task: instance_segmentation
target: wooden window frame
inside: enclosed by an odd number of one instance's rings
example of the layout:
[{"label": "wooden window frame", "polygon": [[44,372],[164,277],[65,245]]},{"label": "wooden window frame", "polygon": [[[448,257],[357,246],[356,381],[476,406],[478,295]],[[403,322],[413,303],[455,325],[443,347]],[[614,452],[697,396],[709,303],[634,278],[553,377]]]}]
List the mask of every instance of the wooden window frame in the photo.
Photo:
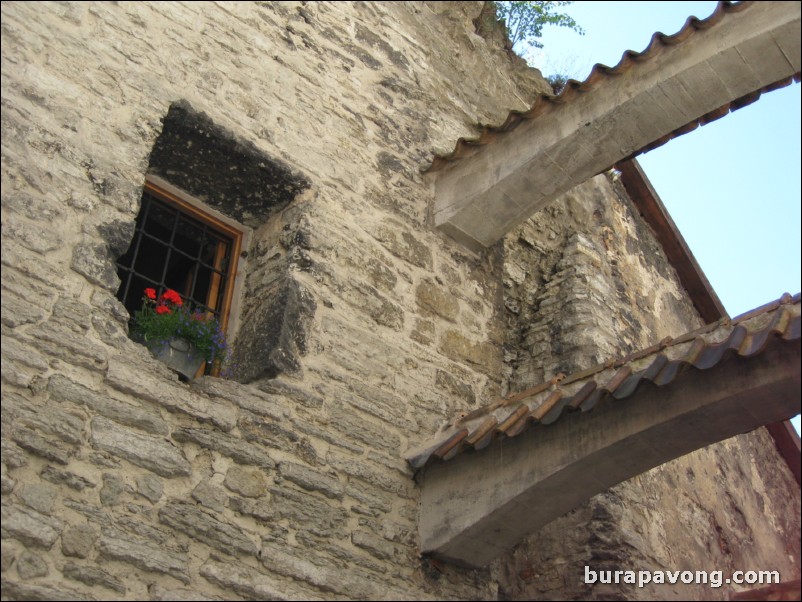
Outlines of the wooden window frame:
[{"label": "wooden window frame", "polygon": [[[209,289],[206,294],[205,304],[211,311],[215,312],[222,331],[230,338],[233,331],[232,316],[236,314],[239,308],[235,298],[235,291],[242,285],[240,276],[243,263],[243,250],[249,239],[250,230],[223,216],[215,215],[216,211],[210,208],[203,207],[201,203],[157,176],[148,176],[143,187],[143,195],[148,194],[164,205],[176,211],[185,218],[198,222],[227,241],[220,241],[215,252],[213,263],[214,272],[210,278]],[[230,245],[228,266],[223,276],[217,272],[221,267],[226,245]],[[214,366],[209,374],[217,376],[220,367]],[[224,292],[217,308],[220,287],[224,287]],[[199,375],[205,372],[205,363],[199,371]],[[148,235],[147,230],[143,230],[144,235]]]},{"label": "wooden window frame", "polygon": [[[147,192],[190,217],[207,225],[214,230],[228,237],[231,241],[231,261],[225,283],[225,292],[220,309],[213,307],[218,313],[221,327],[224,332],[228,332],[229,319],[235,287],[235,281],[238,274],[239,260],[242,251],[244,232],[219,219],[215,216],[199,208],[171,191],[149,179],[145,183],[143,192]],[[221,284],[219,277],[212,287],[218,290]],[[216,262],[220,259],[218,255]]]}]

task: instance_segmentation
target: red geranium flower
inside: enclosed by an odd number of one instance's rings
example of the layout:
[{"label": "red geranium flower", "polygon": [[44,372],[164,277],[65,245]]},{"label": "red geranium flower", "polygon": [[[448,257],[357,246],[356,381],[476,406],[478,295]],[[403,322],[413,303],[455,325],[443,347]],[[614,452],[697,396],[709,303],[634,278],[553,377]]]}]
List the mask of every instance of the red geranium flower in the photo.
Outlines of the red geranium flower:
[{"label": "red geranium flower", "polygon": [[179,294],[175,290],[169,289],[163,293],[162,296],[163,299],[169,301],[178,306],[181,306],[183,302]]},{"label": "red geranium flower", "polygon": [[163,305],[159,305],[155,307],[155,312],[160,315],[164,314],[168,314],[172,313],[170,309],[167,306]]},{"label": "red geranium flower", "polygon": [[144,292],[147,297],[152,300],[156,300],[156,293],[155,289],[151,288],[146,288]]}]

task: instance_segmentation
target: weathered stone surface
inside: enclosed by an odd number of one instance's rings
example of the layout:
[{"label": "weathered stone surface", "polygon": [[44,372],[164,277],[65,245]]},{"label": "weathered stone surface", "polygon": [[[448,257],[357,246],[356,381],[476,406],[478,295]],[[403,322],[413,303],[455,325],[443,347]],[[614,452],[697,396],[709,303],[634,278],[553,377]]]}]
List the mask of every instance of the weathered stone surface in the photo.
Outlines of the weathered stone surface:
[{"label": "weathered stone surface", "polygon": [[[324,399],[318,395],[313,394],[296,386],[279,377],[265,381],[258,382],[258,388],[268,393],[285,397],[302,405],[310,409],[317,409],[323,406]],[[247,408],[254,412],[261,413],[255,409]]]},{"label": "weathered stone surface", "polygon": [[[276,513],[271,501],[264,497],[257,499],[250,499],[233,496],[228,499],[229,506],[232,510],[246,516],[250,516],[273,528],[277,527],[274,521]],[[262,537],[266,537],[262,531]]]},{"label": "weathered stone surface", "polygon": [[185,476],[191,473],[191,466],[182,453],[163,439],[148,436],[119,425],[105,418],[97,417],[92,420],[92,442],[94,447],[120,457],[165,477]]},{"label": "weathered stone surface", "polygon": [[210,397],[222,398],[243,409],[277,422],[281,422],[287,418],[287,412],[281,399],[266,393],[254,386],[244,385],[231,380],[225,380],[209,377],[202,377],[192,382],[192,389],[199,391]]},{"label": "weathered stone surface", "polygon": [[22,506],[13,506],[3,503],[2,508],[2,519],[0,527],[3,539],[16,539],[27,545],[36,546],[50,549],[64,528],[64,523],[56,518],[50,517]]},{"label": "weathered stone surface", "polygon": [[9,440],[3,438],[1,446],[2,453],[1,457],[3,462],[9,469],[13,469],[22,467],[28,465],[28,459],[22,449]]},{"label": "weathered stone surface", "polygon": [[28,580],[39,577],[44,577],[50,572],[47,564],[41,556],[25,551],[20,555],[16,565],[18,575],[24,580]]},{"label": "weathered stone surface", "polygon": [[18,552],[15,546],[11,545],[10,542],[6,542],[4,545],[0,546],[0,572],[5,573],[12,565],[18,556]]},{"label": "weathered stone surface", "polygon": [[[27,306],[34,310],[43,311],[45,316],[49,313],[60,291],[60,287],[45,284],[34,274],[20,266],[8,266],[3,270],[2,289],[4,297],[4,308],[6,300]],[[19,324],[14,324],[12,320],[7,322],[3,316],[3,324],[15,329]]]},{"label": "weathered stone surface", "polygon": [[292,482],[308,491],[316,491],[331,499],[343,499],[344,489],[342,483],[333,475],[324,473],[320,470],[311,469],[300,464],[289,462],[281,462],[279,465],[279,473],[283,478]]},{"label": "weathered stone surface", "polygon": [[373,599],[380,595],[379,587],[366,581],[351,577],[332,564],[318,559],[319,564],[313,562],[309,556],[305,558],[289,553],[271,544],[267,544],[262,546],[262,561],[265,567],[276,573],[287,576],[310,585],[325,593],[338,594],[357,599]]},{"label": "weathered stone surface", "polygon": [[320,535],[334,535],[344,533],[348,516],[347,512],[341,507],[331,505],[320,498],[305,492],[296,491],[286,488],[279,488],[274,486],[270,490],[275,516],[279,519],[285,518],[290,520],[291,524],[301,525],[313,532]]},{"label": "weathered stone surface", "polygon": [[[414,433],[418,431],[418,425],[413,421],[408,419],[405,414],[405,401],[392,392],[381,386],[375,386],[357,381],[346,382],[347,390],[343,391],[340,387],[327,387],[323,389],[329,397],[339,399],[347,403],[351,406],[378,418],[384,423],[398,428],[401,432]],[[349,408],[343,405],[343,411],[348,412]],[[360,415],[354,413],[355,417]]]},{"label": "weathered stone surface", "polygon": [[153,475],[145,474],[136,478],[137,492],[154,504],[158,502],[162,495],[163,491],[163,482],[158,478]]},{"label": "weathered stone surface", "polygon": [[388,560],[392,558],[397,554],[395,546],[390,542],[382,538],[373,535],[364,531],[354,531],[351,535],[351,540],[354,545],[367,551],[375,557],[381,560]]},{"label": "weathered stone surface", "polygon": [[114,264],[114,258],[110,257],[105,244],[87,241],[75,247],[71,265],[72,269],[84,276],[91,282],[101,286],[112,292],[119,288],[119,281]]},{"label": "weathered stone surface", "polygon": [[360,551],[355,551],[353,546],[347,544],[341,545],[330,538],[321,537],[313,534],[307,531],[299,531],[296,535],[296,540],[300,543],[309,548],[315,550],[317,554],[324,555],[331,558],[336,562],[343,562],[353,566],[363,567],[371,573],[379,575],[384,575],[388,573],[388,563],[378,562],[368,557]]},{"label": "weathered stone surface", "polygon": [[352,460],[338,454],[330,452],[326,457],[327,463],[337,470],[340,470],[353,477],[357,478],[382,489],[397,495],[404,497],[410,497],[412,489],[411,485],[390,477],[383,471],[371,467],[362,461]]},{"label": "weathered stone surface", "polygon": [[250,469],[235,465],[230,467],[226,474],[224,485],[232,491],[246,497],[253,498],[261,497],[267,493],[268,479],[264,473],[258,469]]},{"label": "weathered stone surface", "polygon": [[300,439],[298,434],[281,426],[271,418],[266,418],[244,411],[238,421],[238,425],[242,434],[246,441],[250,442],[254,442],[274,448],[286,451],[293,451],[297,446]]},{"label": "weathered stone surface", "polygon": [[294,423],[295,429],[312,437],[344,449],[356,454],[364,453],[364,447],[355,443],[344,436],[316,426],[304,420],[300,420]]},{"label": "weathered stone surface", "polygon": [[377,445],[390,452],[397,452],[400,446],[400,439],[396,433],[388,428],[383,424],[372,421],[341,405],[337,405],[331,408],[329,425],[335,428],[350,439],[358,441],[363,445],[372,446]]},{"label": "weathered stone surface", "polygon": [[86,337],[59,323],[50,320],[30,330],[27,334],[36,339],[36,346],[39,351],[70,364],[84,367],[94,371],[102,371],[107,367],[108,353],[101,344],[88,343]]},{"label": "weathered stone surface", "polygon": [[92,325],[100,340],[110,347],[123,348],[132,345],[132,342],[128,339],[127,332],[120,320],[116,317],[103,312],[97,314],[92,317]]},{"label": "weathered stone surface", "polygon": [[374,237],[385,246],[390,253],[416,266],[426,269],[431,269],[433,261],[431,251],[427,245],[415,238],[413,234],[401,228],[399,223],[388,222],[376,230]]},{"label": "weathered stone surface", "polygon": [[410,334],[410,338],[414,341],[423,345],[429,345],[435,340],[436,334],[434,323],[430,320],[415,319],[414,326]]},{"label": "weathered stone surface", "polygon": [[29,483],[20,488],[17,494],[23,503],[40,513],[48,515],[52,512],[55,502],[58,497],[58,492],[56,488],[42,483]]},{"label": "weathered stone surface", "polygon": [[209,449],[230,457],[240,464],[261,466],[265,468],[271,468],[275,466],[275,462],[261,449],[251,444],[235,438],[233,436],[207,429],[180,428],[175,430],[172,435],[173,440],[180,442],[192,442],[204,448]]},{"label": "weathered stone surface", "polygon": [[2,197],[2,206],[10,209],[32,220],[38,220],[43,219],[52,222],[63,216],[63,212],[59,207],[55,206],[40,194],[14,190],[8,192],[4,191]]},{"label": "weathered stone surface", "polygon": [[2,581],[2,594],[4,598],[12,600],[26,600],[46,602],[95,600],[96,598],[87,596],[67,587],[58,587],[56,588],[31,584],[19,583],[4,579]]},{"label": "weathered stone surface", "polygon": [[106,452],[95,450],[90,452],[88,459],[94,465],[99,467],[115,469],[120,467],[122,460],[115,456]]},{"label": "weathered stone surface", "polygon": [[110,357],[106,378],[108,383],[118,390],[149,401],[172,412],[181,412],[205,422],[210,422],[224,431],[229,431],[236,424],[235,413],[229,402],[216,398],[210,398],[195,392],[176,382],[173,374],[157,360],[151,358],[143,346],[141,356]]},{"label": "weathered stone surface", "polygon": [[61,441],[73,445],[83,442],[84,438],[84,421],[76,415],[58,408],[49,408],[46,413],[41,406],[26,403],[19,398],[16,393],[4,392],[4,402],[11,398],[18,402],[15,409],[10,413],[16,424],[27,427],[40,433],[53,436]]},{"label": "weathered stone surface", "polygon": [[404,323],[404,310],[371,285],[356,281],[345,284],[338,283],[334,285],[344,290],[343,296],[349,304],[353,306],[357,311],[366,313],[376,324],[396,330],[402,330]]},{"label": "weathered stone surface", "polygon": [[128,338],[127,322],[129,317],[124,305],[117,300],[109,291],[102,289],[97,289],[92,296],[92,306],[96,308],[92,315],[92,326],[100,339],[110,347],[122,349],[133,344]]},{"label": "weathered stone surface", "polygon": [[377,516],[383,513],[389,513],[392,509],[394,498],[395,497],[384,492],[371,488],[368,493],[364,487],[349,484],[345,490],[346,495],[359,501],[364,506],[351,505],[351,511],[361,514],[367,514],[371,516]]},{"label": "weathered stone surface", "polygon": [[98,537],[97,531],[89,525],[79,525],[68,528],[62,535],[62,553],[66,556],[70,557],[87,558],[90,554]]},{"label": "weathered stone surface", "polygon": [[9,290],[4,287],[0,293],[0,302],[3,308],[2,317],[2,324],[13,329],[26,324],[34,324],[39,322],[45,318],[47,314],[45,310],[32,304],[22,297]]},{"label": "weathered stone surface", "polygon": [[0,359],[0,379],[7,384],[24,387],[28,386],[45,371],[31,367],[25,361],[15,362],[3,355]]},{"label": "weathered stone surface", "polygon": [[[239,563],[235,564],[210,559],[203,564],[200,569],[200,575],[210,582],[223,588],[250,599],[261,600],[287,600],[287,591],[286,584],[274,578],[268,571],[261,572]],[[176,600],[213,599],[211,598],[182,598],[153,598]]]},{"label": "weathered stone surface", "polygon": [[105,529],[100,540],[100,554],[105,557],[127,563],[145,571],[167,574],[185,583],[190,583],[190,578],[188,572],[188,560],[185,554],[166,549],[165,547],[137,541],[121,532],[111,529]]},{"label": "weathered stone surface", "polygon": [[76,491],[82,491],[87,488],[95,488],[96,484],[88,479],[69,471],[56,468],[49,465],[43,468],[40,474],[41,478],[54,484],[59,485],[64,485]]},{"label": "weathered stone surface", "polygon": [[110,513],[95,505],[71,499],[65,499],[63,503],[67,507],[79,513],[87,518],[92,523],[105,526],[112,524],[113,520]]},{"label": "weathered stone surface", "polygon": [[445,287],[430,280],[419,283],[416,292],[416,300],[418,305],[425,315],[435,315],[453,322],[456,321],[459,315],[459,302]]},{"label": "weathered stone surface", "polygon": [[26,248],[37,253],[44,254],[60,247],[62,243],[62,238],[56,230],[49,229],[45,230],[41,229],[27,220],[10,213],[4,219],[2,225],[2,234],[4,238],[13,239]]},{"label": "weathered stone surface", "polygon": [[497,371],[501,363],[501,348],[488,341],[476,342],[464,336],[461,332],[454,330],[448,330],[442,335],[438,347],[440,351],[450,358],[456,361],[476,366],[487,373],[492,374]]},{"label": "weathered stone surface", "polygon": [[103,473],[103,486],[100,491],[100,501],[105,506],[113,506],[119,504],[126,493],[131,493],[132,489],[126,483],[122,477],[112,473]]},{"label": "weathered stone surface", "polygon": [[[168,529],[157,528],[144,521],[153,518],[147,507],[137,517],[137,511],[129,504],[126,509],[130,511],[133,516],[126,516],[118,517],[114,526],[133,536],[148,542],[164,544],[175,544],[175,534]],[[182,544],[178,546],[181,551],[185,551],[186,545]],[[142,510],[142,506],[138,509]]]},{"label": "weathered stone surface", "polygon": [[311,466],[316,466],[323,463],[319,458],[317,450],[310,440],[303,436],[298,442],[294,453],[302,460]]},{"label": "weathered stone surface", "polygon": [[90,586],[94,586],[98,585],[124,595],[127,591],[122,582],[108,573],[98,568],[77,565],[68,561],[63,568],[62,571],[65,577],[78,581]]},{"label": "weathered stone surface", "polygon": [[[285,205],[310,185],[307,178],[278,159],[269,157],[249,140],[223,128],[204,113],[194,110],[187,101],[172,103],[164,119],[163,131],[154,145],[149,167],[154,173],[169,177],[174,184],[198,197],[208,198],[211,206],[247,226],[255,228],[263,224],[273,211]],[[232,175],[224,183],[216,176],[221,170]]]},{"label": "weathered stone surface", "polygon": [[0,474],[0,491],[4,495],[11,493],[16,485],[16,481],[12,479],[8,476],[6,468],[4,464],[2,467],[2,471]]},{"label": "weathered stone surface", "polygon": [[435,385],[443,389],[450,394],[466,402],[471,406],[475,405],[476,398],[475,394],[471,386],[464,382],[459,381],[455,376],[443,370],[437,369],[435,379]]},{"label": "weathered stone surface", "polygon": [[169,431],[167,424],[156,414],[141,409],[122,401],[116,400],[87,388],[63,376],[56,374],[49,379],[48,388],[52,399],[83,405],[99,414],[124,425],[131,426],[152,434],[166,435]]},{"label": "weathered stone surface", "polygon": [[294,373],[298,371],[300,357],[306,354],[309,334],[316,309],[315,297],[304,286],[291,277],[285,277],[275,282],[266,290],[259,292],[260,303],[251,302],[244,308],[242,325],[234,357],[236,377],[242,382],[249,382],[264,376],[272,376],[284,372]]},{"label": "weathered stone surface", "polygon": [[171,501],[159,511],[159,520],[164,524],[180,531],[201,542],[227,554],[238,555],[236,554],[255,555],[257,551],[256,545],[239,527],[222,521],[204,512],[195,506],[186,503]]},{"label": "weathered stone surface", "polygon": [[228,497],[225,491],[222,487],[213,484],[207,479],[199,483],[192,491],[192,498],[202,505],[218,512],[222,511],[226,505]]},{"label": "weathered stone surface", "polygon": [[388,262],[366,255],[353,255],[348,257],[349,264],[356,266],[359,272],[366,274],[367,278],[371,285],[387,293],[394,293],[399,278],[391,262],[388,257]]},{"label": "weathered stone surface", "polygon": [[225,600],[225,598],[207,595],[197,590],[192,590],[173,588],[164,588],[157,584],[152,584],[148,589],[149,595],[149,599],[155,601],[182,601],[191,602],[197,600],[206,601]]},{"label": "weathered stone surface", "polygon": [[86,335],[90,328],[93,311],[91,307],[72,298],[67,296],[59,296],[53,306],[50,320],[69,329],[78,334]]},{"label": "weathered stone surface", "polygon": [[[26,249],[16,241],[10,238],[1,237],[2,251],[0,255],[3,265],[17,271],[27,277],[33,278],[52,290],[64,289],[60,279],[61,273],[59,268],[46,261],[40,256]],[[4,268],[3,273],[7,273]]]},{"label": "weathered stone surface", "polygon": [[21,447],[26,450],[44,458],[63,465],[67,465],[74,450],[61,443],[49,441],[32,430],[23,427],[19,427],[14,431],[12,436],[15,442]]}]

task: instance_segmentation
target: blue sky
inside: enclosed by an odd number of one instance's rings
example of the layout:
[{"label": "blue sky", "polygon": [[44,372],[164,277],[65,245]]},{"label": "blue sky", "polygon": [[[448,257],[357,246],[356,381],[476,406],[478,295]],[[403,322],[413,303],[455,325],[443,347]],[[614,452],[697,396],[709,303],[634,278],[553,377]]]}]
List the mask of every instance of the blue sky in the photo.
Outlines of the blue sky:
[{"label": "blue sky", "polygon": [[[757,102],[668,143],[638,159],[731,317],[781,297],[783,292],[800,293],[800,220],[800,138],[800,84],[763,95]],[[704,19],[714,12],[717,2],[576,2],[564,9],[587,32],[583,36],[564,28],[546,27],[541,41],[545,47],[526,56],[531,64],[547,75],[559,71],[582,81],[595,63],[616,65],[625,49],[644,51],[653,32],[676,33],[691,15]],[[793,422],[799,432],[799,416]]]}]

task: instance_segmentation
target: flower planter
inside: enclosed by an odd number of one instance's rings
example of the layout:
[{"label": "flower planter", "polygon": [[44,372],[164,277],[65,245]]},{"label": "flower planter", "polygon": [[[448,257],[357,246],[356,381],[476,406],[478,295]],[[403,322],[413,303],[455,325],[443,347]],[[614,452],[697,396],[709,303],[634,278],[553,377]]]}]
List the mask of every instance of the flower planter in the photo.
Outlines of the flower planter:
[{"label": "flower planter", "polygon": [[206,361],[217,368],[225,362],[228,356],[228,350],[221,326],[210,310],[199,307],[191,308],[191,302],[185,302],[175,290],[167,289],[159,295],[155,288],[145,288],[142,307],[134,313],[131,338],[137,341],[143,341],[154,356],[179,374],[184,381],[192,381]]},{"label": "flower planter", "polygon": [[151,341],[147,345],[152,355],[177,373],[184,381],[192,381],[198,373],[205,360],[203,356],[192,343],[182,338],[173,338],[168,341]]}]

